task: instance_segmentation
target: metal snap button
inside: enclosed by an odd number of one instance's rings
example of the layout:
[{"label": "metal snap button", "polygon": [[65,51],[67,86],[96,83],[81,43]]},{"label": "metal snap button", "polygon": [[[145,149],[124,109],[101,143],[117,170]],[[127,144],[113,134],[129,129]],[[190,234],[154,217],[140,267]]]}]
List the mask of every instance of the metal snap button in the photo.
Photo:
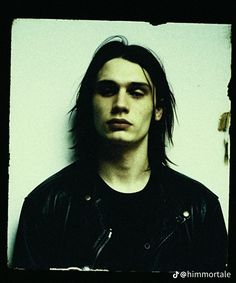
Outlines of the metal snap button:
[{"label": "metal snap button", "polygon": [[184,211],[183,214],[184,217],[187,218],[191,215],[190,214],[188,211]]},{"label": "metal snap button", "polygon": [[85,195],[85,199],[86,201],[90,201],[91,200],[91,196],[89,195]]},{"label": "metal snap button", "polygon": [[147,250],[149,250],[151,246],[150,243],[149,244],[148,242],[144,244],[144,248]]}]

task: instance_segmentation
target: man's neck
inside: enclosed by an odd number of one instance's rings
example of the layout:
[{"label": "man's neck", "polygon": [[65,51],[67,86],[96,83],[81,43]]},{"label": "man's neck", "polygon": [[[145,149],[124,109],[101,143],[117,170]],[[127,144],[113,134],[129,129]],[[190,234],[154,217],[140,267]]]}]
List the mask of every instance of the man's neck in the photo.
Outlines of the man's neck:
[{"label": "man's neck", "polygon": [[150,174],[148,159],[147,148],[147,139],[138,144],[131,146],[126,146],[108,145],[103,147],[100,152],[99,165],[99,174],[106,183],[112,188],[117,191],[125,193],[130,193],[137,192],[143,189],[149,180]]}]

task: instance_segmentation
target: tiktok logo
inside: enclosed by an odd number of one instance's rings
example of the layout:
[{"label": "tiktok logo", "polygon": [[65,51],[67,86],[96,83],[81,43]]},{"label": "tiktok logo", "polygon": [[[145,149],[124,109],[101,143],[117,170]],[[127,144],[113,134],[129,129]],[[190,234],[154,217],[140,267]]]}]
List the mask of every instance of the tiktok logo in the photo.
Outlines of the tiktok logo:
[{"label": "tiktok logo", "polygon": [[177,270],[174,274],[173,272],[173,277],[174,279],[178,278],[178,276],[179,272]]}]

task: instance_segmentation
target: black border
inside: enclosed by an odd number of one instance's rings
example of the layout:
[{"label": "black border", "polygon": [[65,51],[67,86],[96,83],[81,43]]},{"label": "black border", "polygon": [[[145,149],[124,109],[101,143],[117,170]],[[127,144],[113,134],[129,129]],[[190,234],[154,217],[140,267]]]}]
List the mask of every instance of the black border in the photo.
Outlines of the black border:
[{"label": "black border", "polygon": [[[0,265],[1,271],[0,280],[4,279],[5,282],[81,282],[158,282],[158,280],[165,282],[173,280],[171,273],[112,273],[65,271],[67,272],[56,271],[50,272],[10,270],[7,266],[7,228],[8,206],[8,175],[9,153],[9,105],[10,83],[10,65],[11,43],[11,27],[13,20],[17,18],[54,19],[107,20],[118,21],[144,21],[156,25],[168,22],[191,23],[207,23],[232,24],[232,45],[233,49],[232,58],[233,63],[235,60],[234,52],[235,40],[234,34],[235,30],[232,4],[228,5],[219,1],[215,1],[213,5],[194,0],[182,5],[179,1],[176,9],[173,4],[166,0],[167,8],[160,5],[160,3],[155,3],[155,6],[140,2],[140,8],[137,3],[127,2],[125,5],[119,2],[113,3],[98,3],[98,8],[92,3],[86,5],[82,9],[81,4],[76,3],[75,5],[60,1],[53,3],[32,2],[25,5],[20,2],[11,3],[10,7],[5,6],[1,11],[0,20],[0,37],[2,38],[0,46],[1,78],[1,86],[3,86],[1,106],[1,117],[0,121],[1,137],[1,151],[0,156],[1,164],[0,187],[0,215],[1,219],[0,240]],[[229,88],[229,95],[232,105],[231,115],[232,115],[230,132],[231,136],[230,184],[229,219],[229,270],[232,274],[231,279],[227,279],[227,282],[233,280],[234,276],[233,268],[234,246],[234,214],[233,210],[236,206],[233,175],[235,166],[234,151],[234,135],[235,125],[233,85],[233,78]],[[234,76],[234,64],[232,64],[232,79]],[[212,283],[214,279],[208,279]]]}]

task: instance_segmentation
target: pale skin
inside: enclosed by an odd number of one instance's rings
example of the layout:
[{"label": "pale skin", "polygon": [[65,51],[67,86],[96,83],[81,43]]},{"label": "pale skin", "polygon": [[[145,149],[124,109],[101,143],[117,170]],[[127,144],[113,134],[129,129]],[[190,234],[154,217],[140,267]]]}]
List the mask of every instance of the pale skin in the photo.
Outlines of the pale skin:
[{"label": "pale skin", "polygon": [[160,120],[163,112],[162,108],[156,109],[155,104],[154,94],[155,89],[147,72],[137,64],[121,58],[114,58],[104,64],[98,73],[97,82],[93,98],[93,106],[95,127],[102,141],[99,151],[99,174],[104,181],[114,190],[124,193],[134,193],[142,190],[148,182],[151,172],[149,169],[148,154],[148,139],[150,122],[154,112],[156,122]]}]

